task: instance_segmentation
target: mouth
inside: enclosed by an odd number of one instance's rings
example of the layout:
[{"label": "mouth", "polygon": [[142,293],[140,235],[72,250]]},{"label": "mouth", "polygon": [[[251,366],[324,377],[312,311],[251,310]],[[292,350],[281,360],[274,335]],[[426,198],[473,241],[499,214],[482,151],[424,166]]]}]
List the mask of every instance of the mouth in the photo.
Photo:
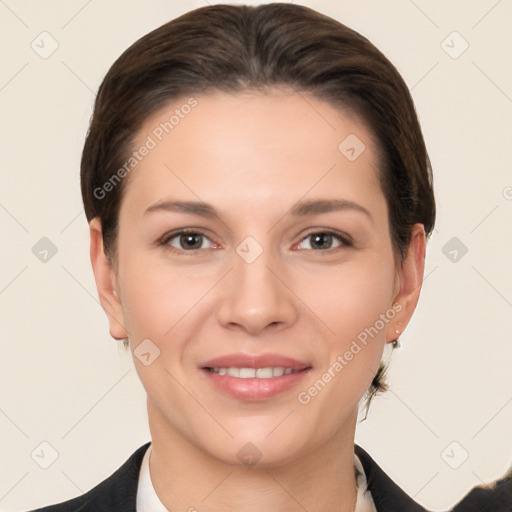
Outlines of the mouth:
[{"label": "mouth", "polygon": [[214,389],[237,399],[247,401],[259,401],[266,400],[291,390],[301,382],[312,368],[311,364],[287,357],[275,354],[250,355],[246,354],[232,354],[207,361],[199,367],[203,374],[207,377],[207,381]]},{"label": "mouth", "polygon": [[246,367],[241,368],[235,367],[219,367],[215,368],[211,367],[205,367],[204,369],[209,371],[209,372],[221,375],[227,375],[231,377],[242,379],[268,379],[285,375],[295,374],[308,369],[312,367],[307,367],[300,369],[296,369],[288,367],[275,367],[253,368]]}]

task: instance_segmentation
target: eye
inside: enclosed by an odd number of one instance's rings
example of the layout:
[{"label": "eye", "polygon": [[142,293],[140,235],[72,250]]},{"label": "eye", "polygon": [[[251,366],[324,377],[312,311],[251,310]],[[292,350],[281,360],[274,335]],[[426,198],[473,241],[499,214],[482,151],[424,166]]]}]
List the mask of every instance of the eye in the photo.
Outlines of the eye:
[{"label": "eye", "polygon": [[305,237],[302,240],[299,244],[299,248],[305,241],[310,240],[306,245],[306,247],[301,247],[310,250],[325,251],[331,249],[335,249],[341,246],[350,246],[352,245],[348,238],[348,237],[336,232],[330,231],[318,231],[309,234]]},{"label": "eye", "polygon": [[191,230],[181,230],[164,236],[160,243],[168,247],[172,250],[176,249],[178,250],[190,252],[208,248],[208,241],[214,249],[216,246],[207,236],[200,232]]},{"label": "eye", "polygon": [[[159,243],[172,251],[196,252],[202,249],[214,248],[218,248],[218,245],[211,241],[206,235],[201,232],[189,229],[190,230],[182,230],[171,233],[164,236]],[[333,231],[326,231],[313,232],[304,237],[297,246],[300,249],[320,251],[326,251],[338,248],[344,246],[346,247],[353,246],[349,236]]]}]

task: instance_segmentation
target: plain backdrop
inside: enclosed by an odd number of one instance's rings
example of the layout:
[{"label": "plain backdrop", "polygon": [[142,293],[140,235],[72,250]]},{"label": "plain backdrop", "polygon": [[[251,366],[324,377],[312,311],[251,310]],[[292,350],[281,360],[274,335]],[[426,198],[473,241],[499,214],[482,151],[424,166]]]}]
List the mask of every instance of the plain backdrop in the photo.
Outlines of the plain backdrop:
[{"label": "plain backdrop", "polygon": [[[79,190],[79,161],[96,90],[112,62],[136,39],[180,14],[215,1],[178,1],[90,0],[54,1],[0,0],[0,84],[1,154],[0,219],[2,242],[0,273],[0,508],[12,512],[68,499],[85,492],[115,471],[137,447],[149,440],[144,393],[131,360],[109,335],[107,319],[98,301],[89,258],[88,230]],[[356,439],[406,492],[426,507],[436,510],[447,509],[473,486],[500,477],[512,462],[512,347],[511,332],[512,294],[512,183],[510,142],[512,120],[512,74],[510,64],[512,4],[508,1],[319,0],[298,2],[331,16],[364,34],[394,62],[412,91],[434,170],[438,212],[437,228],[429,244],[425,279],[419,306],[392,359],[389,392],[373,401],[368,418],[359,424]],[[43,449],[47,461],[37,459]]]}]

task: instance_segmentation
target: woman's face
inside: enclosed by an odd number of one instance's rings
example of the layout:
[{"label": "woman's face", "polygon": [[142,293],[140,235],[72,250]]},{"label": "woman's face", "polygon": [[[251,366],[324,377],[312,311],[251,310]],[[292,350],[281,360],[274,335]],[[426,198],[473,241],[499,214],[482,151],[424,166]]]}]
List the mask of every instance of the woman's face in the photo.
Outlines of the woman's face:
[{"label": "woman's face", "polygon": [[129,175],[119,215],[118,268],[109,278],[118,295],[102,301],[110,318],[113,337],[129,336],[137,371],[148,396],[150,429],[230,464],[247,463],[247,456],[264,464],[281,464],[336,441],[353,438],[358,402],[368,388],[379,364],[385,343],[396,338],[395,330],[404,328],[416,304],[423,259],[423,236],[416,237],[415,252],[400,269],[394,265],[386,201],[379,183],[377,153],[368,130],[360,120],[310,96],[274,90],[271,94],[210,94],[176,102],[148,120],[133,144],[141,158]]}]

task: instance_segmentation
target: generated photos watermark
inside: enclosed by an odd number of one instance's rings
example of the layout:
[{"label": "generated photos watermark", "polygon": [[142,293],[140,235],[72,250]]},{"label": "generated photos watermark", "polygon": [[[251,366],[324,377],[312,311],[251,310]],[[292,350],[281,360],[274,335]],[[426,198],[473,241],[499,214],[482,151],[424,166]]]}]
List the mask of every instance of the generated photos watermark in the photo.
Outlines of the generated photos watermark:
[{"label": "generated photos watermark", "polygon": [[368,343],[372,339],[379,334],[396,315],[403,310],[403,305],[397,302],[384,313],[380,314],[379,318],[375,321],[373,325],[362,330],[352,342],[349,348],[342,354],[338,355],[336,359],[322,375],[319,379],[312,384],[308,389],[299,393],[297,399],[302,405],[306,405],[324,389],[328,383],[340,373]]},{"label": "generated photos watermark", "polygon": [[138,149],[133,151],[131,155],[121,167],[100,187],[96,187],[93,192],[95,198],[101,200],[105,198],[121,181],[124,178],[135,169],[142,160],[163,140],[165,136],[172,132],[179,124],[198,104],[197,98],[191,97],[178,108],[174,110],[167,120],[158,124],[147,137],[144,142]]}]

